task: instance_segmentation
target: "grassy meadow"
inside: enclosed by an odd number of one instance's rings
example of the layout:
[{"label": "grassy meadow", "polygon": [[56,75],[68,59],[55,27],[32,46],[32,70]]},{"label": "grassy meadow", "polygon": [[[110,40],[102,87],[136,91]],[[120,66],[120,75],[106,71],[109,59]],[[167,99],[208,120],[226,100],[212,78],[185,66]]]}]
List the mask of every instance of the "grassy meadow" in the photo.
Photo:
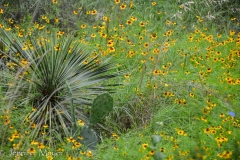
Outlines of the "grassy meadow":
[{"label": "grassy meadow", "polygon": [[[54,159],[67,160],[89,159],[110,160],[143,160],[147,159],[162,160],[219,160],[224,159],[235,160],[240,159],[240,15],[240,5],[239,1],[205,0],[171,0],[167,1],[161,0],[152,1],[138,0],[86,0],[74,1],[56,0],[46,1],[35,0],[21,1],[6,0],[0,3],[0,127],[0,159],[19,159],[50,160]],[[95,98],[103,93],[107,93],[113,98],[113,107],[107,97],[97,102]],[[85,133],[85,126],[92,128]],[[97,146],[94,145],[97,137]]]}]

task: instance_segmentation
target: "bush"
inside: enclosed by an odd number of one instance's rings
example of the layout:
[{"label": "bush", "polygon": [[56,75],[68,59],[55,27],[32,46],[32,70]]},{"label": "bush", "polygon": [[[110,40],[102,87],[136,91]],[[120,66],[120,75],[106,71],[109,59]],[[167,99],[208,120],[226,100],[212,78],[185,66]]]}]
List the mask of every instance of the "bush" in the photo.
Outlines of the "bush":
[{"label": "bush", "polygon": [[88,115],[86,114],[90,107],[84,107],[85,105],[90,106],[95,95],[110,91],[110,88],[100,84],[105,80],[116,77],[112,63],[107,60],[100,60],[97,55],[93,56],[89,56],[91,52],[88,51],[76,41],[71,38],[52,35],[48,35],[48,37],[41,36],[37,38],[30,36],[25,40],[4,31],[2,31],[4,44],[8,47],[8,51],[3,53],[11,60],[6,64],[10,70],[10,74],[13,80],[6,93],[5,101],[9,102],[9,110],[11,110],[14,104],[23,109],[32,105],[32,111],[26,115],[24,122],[32,131],[30,135],[31,139],[40,139],[44,137],[56,137],[47,142],[53,142],[58,137],[61,141],[63,137],[71,135],[72,129],[78,119],[88,123]]}]

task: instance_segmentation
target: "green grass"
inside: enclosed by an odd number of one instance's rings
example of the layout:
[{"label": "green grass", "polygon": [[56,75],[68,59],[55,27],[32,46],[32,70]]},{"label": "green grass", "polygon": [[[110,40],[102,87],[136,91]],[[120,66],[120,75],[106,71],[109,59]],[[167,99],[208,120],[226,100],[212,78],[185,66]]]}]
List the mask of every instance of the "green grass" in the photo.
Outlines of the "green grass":
[{"label": "green grass", "polygon": [[[14,149],[25,154],[21,159],[101,159],[111,160],[116,159],[152,159],[159,153],[165,154],[165,159],[239,159],[240,153],[240,135],[239,131],[240,79],[240,38],[238,12],[232,12],[223,6],[228,4],[229,8],[240,8],[237,2],[227,2],[223,5],[207,1],[188,3],[184,1],[174,1],[169,2],[161,1],[154,2],[138,1],[122,1],[118,5],[115,1],[93,2],[81,1],[77,3],[69,2],[69,12],[59,9],[61,2],[48,4],[44,14],[49,20],[56,18],[57,11],[65,12],[65,16],[59,15],[60,22],[46,23],[40,12],[38,21],[31,28],[32,37],[37,35],[62,34],[58,31],[64,31],[63,37],[75,36],[74,40],[92,49],[91,58],[100,52],[99,60],[105,60],[110,57],[115,60],[117,69],[113,71],[122,75],[103,83],[107,84],[120,83],[124,85],[116,87],[116,93],[112,94],[114,101],[114,109],[96,128],[101,139],[97,149],[91,151],[83,146],[74,148],[74,142],[70,142],[67,137],[54,147],[45,145],[45,141],[39,141],[34,144],[28,138],[27,132],[32,133],[31,129],[27,130],[20,123],[31,110],[32,106],[28,104],[20,109],[22,99],[16,99],[12,104],[13,110],[7,110],[9,105],[6,101],[0,100],[0,113],[1,119],[0,140],[3,160]],[[23,20],[19,25],[20,30],[10,23],[8,13],[0,14],[5,21],[1,22],[4,30],[14,34],[27,43],[28,25],[31,18]],[[14,80],[9,69],[1,71],[1,84],[0,97],[4,98],[7,90],[3,86],[10,86]],[[162,140],[153,147],[152,135],[160,135]],[[14,62],[8,62],[6,68],[14,67]],[[1,5],[4,11],[9,9]],[[31,156],[31,147],[35,153]],[[70,21],[77,22],[71,26]],[[12,141],[8,138],[16,136]],[[78,10],[78,15],[72,12]],[[41,148],[41,142],[46,146]],[[92,13],[96,9],[98,14]],[[210,20],[210,16],[217,17]],[[103,14],[103,19],[98,18]],[[14,159],[13,155],[9,156]]]}]

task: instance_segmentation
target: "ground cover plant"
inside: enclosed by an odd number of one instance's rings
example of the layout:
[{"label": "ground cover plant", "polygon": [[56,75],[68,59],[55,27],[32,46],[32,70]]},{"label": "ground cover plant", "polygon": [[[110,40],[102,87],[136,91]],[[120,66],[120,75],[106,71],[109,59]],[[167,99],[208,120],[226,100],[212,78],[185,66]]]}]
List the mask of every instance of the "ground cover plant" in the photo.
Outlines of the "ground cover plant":
[{"label": "ground cover plant", "polygon": [[[29,0],[25,2],[18,0],[17,8],[13,1],[3,1],[0,6],[0,57],[0,78],[0,107],[1,125],[0,134],[1,150],[0,155],[2,159],[78,159],[212,159],[240,159],[239,107],[240,103],[240,38],[239,15],[240,5],[238,1],[211,1],[207,0],[201,1],[172,0],[168,1],[132,1],[128,0],[80,1],[66,1],[62,0],[42,1]],[[95,149],[96,138],[99,143]]]}]

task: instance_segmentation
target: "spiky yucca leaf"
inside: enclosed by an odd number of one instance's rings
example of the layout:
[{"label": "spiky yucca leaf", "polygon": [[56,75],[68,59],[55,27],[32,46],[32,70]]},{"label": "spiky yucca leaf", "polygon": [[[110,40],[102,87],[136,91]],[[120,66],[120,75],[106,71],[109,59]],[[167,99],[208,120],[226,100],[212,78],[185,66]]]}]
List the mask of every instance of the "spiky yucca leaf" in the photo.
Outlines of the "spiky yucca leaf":
[{"label": "spiky yucca leaf", "polygon": [[28,37],[25,41],[13,34],[2,31],[3,39],[4,44],[9,47],[8,52],[3,53],[16,65],[11,68],[17,78],[14,87],[8,91],[7,99],[13,101],[21,99],[23,104],[26,103],[34,105],[31,113],[27,115],[27,120],[29,125],[32,129],[31,135],[32,139],[41,138],[43,134],[46,137],[54,137],[57,133],[60,137],[69,136],[71,129],[74,125],[75,121],[74,117],[86,121],[89,119],[84,115],[82,105],[91,105],[93,96],[110,90],[103,86],[99,86],[101,82],[117,76],[114,72],[112,64],[107,61],[103,61],[97,60],[98,57],[91,56],[89,51],[85,50],[78,42],[71,38],[65,36],[59,37],[52,35],[47,35],[50,37]]}]

